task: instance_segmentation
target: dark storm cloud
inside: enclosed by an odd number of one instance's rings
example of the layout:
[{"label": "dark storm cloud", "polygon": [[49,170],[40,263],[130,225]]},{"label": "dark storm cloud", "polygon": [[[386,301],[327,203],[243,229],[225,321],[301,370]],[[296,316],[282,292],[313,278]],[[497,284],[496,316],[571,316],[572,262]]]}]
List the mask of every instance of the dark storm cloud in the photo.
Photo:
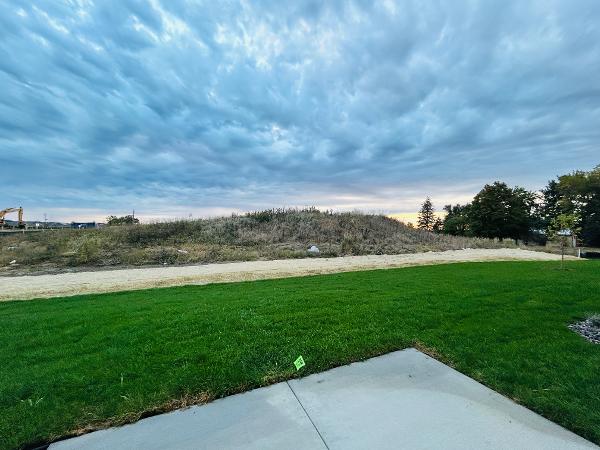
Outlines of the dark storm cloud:
[{"label": "dark storm cloud", "polygon": [[14,187],[2,195],[2,203],[27,204],[32,210],[93,211],[99,215],[136,206],[149,214],[240,210],[285,204],[392,210],[412,209],[426,193],[442,202],[469,197],[482,183],[497,178],[535,188],[558,172],[589,167],[598,162],[600,134],[600,3],[595,0],[519,2],[302,1],[294,2],[121,1],[65,0],[0,3],[0,157],[4,185]]}]

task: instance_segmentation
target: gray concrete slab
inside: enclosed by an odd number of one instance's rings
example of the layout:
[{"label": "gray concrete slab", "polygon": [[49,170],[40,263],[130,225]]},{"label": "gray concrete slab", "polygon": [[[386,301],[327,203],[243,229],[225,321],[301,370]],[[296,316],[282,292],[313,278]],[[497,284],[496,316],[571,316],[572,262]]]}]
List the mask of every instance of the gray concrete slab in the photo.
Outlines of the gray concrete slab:
[{"label": "gray concrete slab", "polygon": [[51,450],[85,449],[91,450],[148,449],[247,449],[326,449],[324,444],[299,403],[286,383],[279,384],[218,400],[207,405],[194,407],[144,419],[131,425],[99,431],[68,440],[58,442],[50,446]]},{"label": "gray concrete slab", "polygon": [[533,449],[557,450],[598,448],[591,443],[519,405],[445,365],[412,348],[289,382],[296,395],[330,449],[479,449]]},{"label": "gray concrete slab", "polygon": [[589,442],[414,349],[408,349],[303,378],[215,401],[209,404],[148,418],[127,426],[97,432],[53,444],[50,450],[81,449],[227,449],[234,448],[263,449],[428,449],[545,449],[587,449],[598,448]]}]

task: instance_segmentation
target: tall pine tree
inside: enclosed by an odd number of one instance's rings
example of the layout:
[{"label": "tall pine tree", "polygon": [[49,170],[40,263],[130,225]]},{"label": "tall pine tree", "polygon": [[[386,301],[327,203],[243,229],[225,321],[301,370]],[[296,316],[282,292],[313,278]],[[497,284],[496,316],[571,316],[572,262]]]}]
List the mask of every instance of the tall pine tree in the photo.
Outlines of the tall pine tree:
[{"label": "tall pine tree", "polygon": [[429,230],[429,231],[433,230],[434,225],[435,221],[435,212],[431,201],[428,196],[422,205],[420,210],[418,214],[418,218],[417,225],[419,229]]}]

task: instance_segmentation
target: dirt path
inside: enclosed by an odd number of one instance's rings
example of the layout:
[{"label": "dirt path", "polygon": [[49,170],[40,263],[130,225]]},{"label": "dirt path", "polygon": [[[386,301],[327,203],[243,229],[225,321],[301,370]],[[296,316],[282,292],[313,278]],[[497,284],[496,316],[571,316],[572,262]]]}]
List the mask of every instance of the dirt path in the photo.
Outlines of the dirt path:
[{"label": "dirt path", "polygon": [[462,250],[413,254],[356,256],[332,258],[315,258],[227,263],[189,266],[170,266],[166,267],[70,273],[51,275],[8,277],[0,277],[0,301],[15,299],[25,300],[35,298],[65,296],[88,293],[96,293],[190,284],[202,284],[278,278],[363,270],[471,261],[512,260],[560,260],[560,255],[516,249],[467,249]]}]

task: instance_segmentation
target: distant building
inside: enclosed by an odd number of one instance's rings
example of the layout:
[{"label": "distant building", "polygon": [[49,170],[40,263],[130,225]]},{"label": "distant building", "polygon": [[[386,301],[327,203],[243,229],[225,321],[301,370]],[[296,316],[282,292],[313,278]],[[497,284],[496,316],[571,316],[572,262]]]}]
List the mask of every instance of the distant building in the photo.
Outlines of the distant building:
[{"label": "distant building", "polygon": [[557,232],[557,235],[562,238],[565,239],[565,243],[570,247],[576,248],[577,246],[577,242],[576,235],[569,229],[562,229]]},{"label": "distant building", "polygon": [[70,228],[75,229],[94,229],[97,227],[96,222],[86,222],[82,223],[78,222],[71,222]]},{"label": "distant building", "polygon": [[[46,222],[24,221],[27,229],[33,228],[40,229],[46,229],[67,228],[71,228],[72,226],[71,224],[58,222]],[[17,221],[10,220],[6,220],[5,223],[7,227],[11,227],[15,228],[19,225]]]}]

